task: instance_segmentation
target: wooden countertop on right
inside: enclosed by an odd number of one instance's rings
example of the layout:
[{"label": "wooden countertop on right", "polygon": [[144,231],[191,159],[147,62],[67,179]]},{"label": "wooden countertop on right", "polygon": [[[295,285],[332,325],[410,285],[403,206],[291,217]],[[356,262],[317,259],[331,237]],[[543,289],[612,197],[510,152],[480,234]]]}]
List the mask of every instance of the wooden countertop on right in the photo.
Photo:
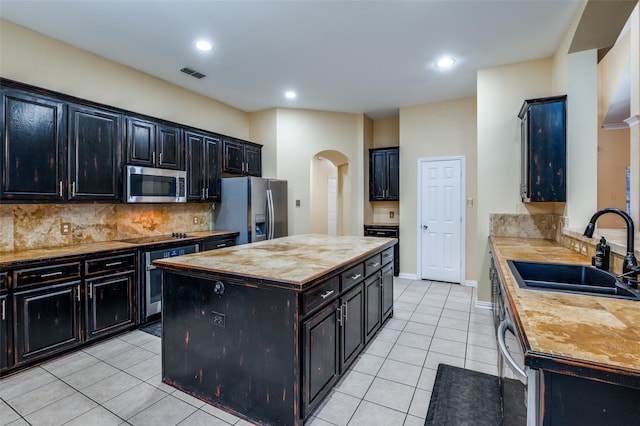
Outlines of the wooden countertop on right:
[{"label": "wooden countertop on right", "polygon": [[520,260],[557,263],[590,264],[590,259],[553,241],[537,239],[498,237],[490,237],[490,243],[496,262],[496,267],[506,291],[517,325],[521,332],[529,365],[543,362],[549,365],[557,364],[560,370],[565,368],[573,374],[583,375],[580,371],[584,370],[584,377],[607,379],[611,374],[613,381],[622,381],[633,387],[640,387],[640,302],[603,297],[523,289],[518,286],[507,264],[507,260]]}]

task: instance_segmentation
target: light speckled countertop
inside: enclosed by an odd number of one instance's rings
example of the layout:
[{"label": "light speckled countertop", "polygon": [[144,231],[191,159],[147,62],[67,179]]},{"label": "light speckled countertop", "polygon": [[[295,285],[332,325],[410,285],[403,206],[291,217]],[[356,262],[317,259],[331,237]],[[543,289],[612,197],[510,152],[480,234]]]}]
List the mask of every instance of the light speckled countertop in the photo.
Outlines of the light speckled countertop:
[{"label": "light speckled countertop", "polygon": [[[58,258],[77,256],[122,249],[134,249],[149,244],[137,244],[128,242],[116,241],[108,241],[104,242],[99,242],[41,249],[34,249],[0,253],[0,268],[4,269],[20,263],[36,261],[54,260]],[[235,234],[235,232],[221,231],[199,231],[188,233],[189,237],[179,241],[186,241],[213,236],[222,236]]]},{"label": "light speckled countertop", "polygon": [[381,249],[392,246],[396,239],[392,238],[318,235],[314,234],[303,234],[225,248],[217,250],[191,254],[173,258],[154,261],[155,265],[162,268],[201,272],[285,283],[303,289],[305,285],[360,258],[365,259]]},{"label": "light speckled countertop", "polygon": [[490,243],[497,262],[496,266],[506,290],[518,327],[521,331],[527,357],[548,359],[561,364],[570,365],[578,369],[583,368],[630,377],[633,383],[640,383],[640,302],[602,297],[523,289],[519,288],[507,264],[507,260],[523,260],[544,262],[590,264],[590,259],[549,240],[499,237],[490,237]]}]

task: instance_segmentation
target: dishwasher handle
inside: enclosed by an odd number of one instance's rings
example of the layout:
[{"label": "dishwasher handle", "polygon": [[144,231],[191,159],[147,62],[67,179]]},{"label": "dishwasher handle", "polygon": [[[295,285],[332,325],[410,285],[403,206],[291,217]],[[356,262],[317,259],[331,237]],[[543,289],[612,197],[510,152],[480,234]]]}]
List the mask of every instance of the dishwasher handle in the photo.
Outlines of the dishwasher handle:
[{"label": "dishwasher handle", "polygon": [[508,364],[511,369],[519,379],[525,383],[527,382],[527,375],[525,371],[518,365],[512,356],[509,352],[505,341],[505,337],[507,330],[511,331],[515,335],[514,328],[512,324],[509,320],[506,319],[501,322],[499,326],[497,335],[498,341],[498,345],[501,353],[505,360]]}]

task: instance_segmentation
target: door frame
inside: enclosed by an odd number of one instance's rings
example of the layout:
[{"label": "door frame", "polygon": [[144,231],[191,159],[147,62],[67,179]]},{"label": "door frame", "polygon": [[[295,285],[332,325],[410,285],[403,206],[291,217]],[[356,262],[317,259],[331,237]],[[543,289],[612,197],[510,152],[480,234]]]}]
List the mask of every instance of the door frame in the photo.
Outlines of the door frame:
[{"label": "door frame", "polygon": [[423,189],[422,186],[422,167],[424,163],[445,161],[452,160],[459,160],[461,168],[460,195],[460,209],[461,213],[460,236],[461,254],[460,252],[461,268],[460,285],[466,285],[466,162],[465,156],[443,156],[441,157],[422,157],[417,159],[417,199],[416,234],[418,237],[416,242],[417,262],[417,278],[422,281],[422,226],[421,222],[422,214],[421,210]]}]

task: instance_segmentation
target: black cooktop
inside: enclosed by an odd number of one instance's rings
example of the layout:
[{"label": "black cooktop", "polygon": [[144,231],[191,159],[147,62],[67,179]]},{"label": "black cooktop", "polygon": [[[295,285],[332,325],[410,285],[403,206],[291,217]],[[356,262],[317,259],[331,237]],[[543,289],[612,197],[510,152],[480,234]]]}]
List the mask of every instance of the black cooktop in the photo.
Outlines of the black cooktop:
[{"label": "black cooktop", "polygon": [[156,243],[169,242],[192,237],[185,233],[174,233],[170,234],[166,234],[153,236],[140,237],[118,240],[121,242],[131,243],[135,244]]}]

